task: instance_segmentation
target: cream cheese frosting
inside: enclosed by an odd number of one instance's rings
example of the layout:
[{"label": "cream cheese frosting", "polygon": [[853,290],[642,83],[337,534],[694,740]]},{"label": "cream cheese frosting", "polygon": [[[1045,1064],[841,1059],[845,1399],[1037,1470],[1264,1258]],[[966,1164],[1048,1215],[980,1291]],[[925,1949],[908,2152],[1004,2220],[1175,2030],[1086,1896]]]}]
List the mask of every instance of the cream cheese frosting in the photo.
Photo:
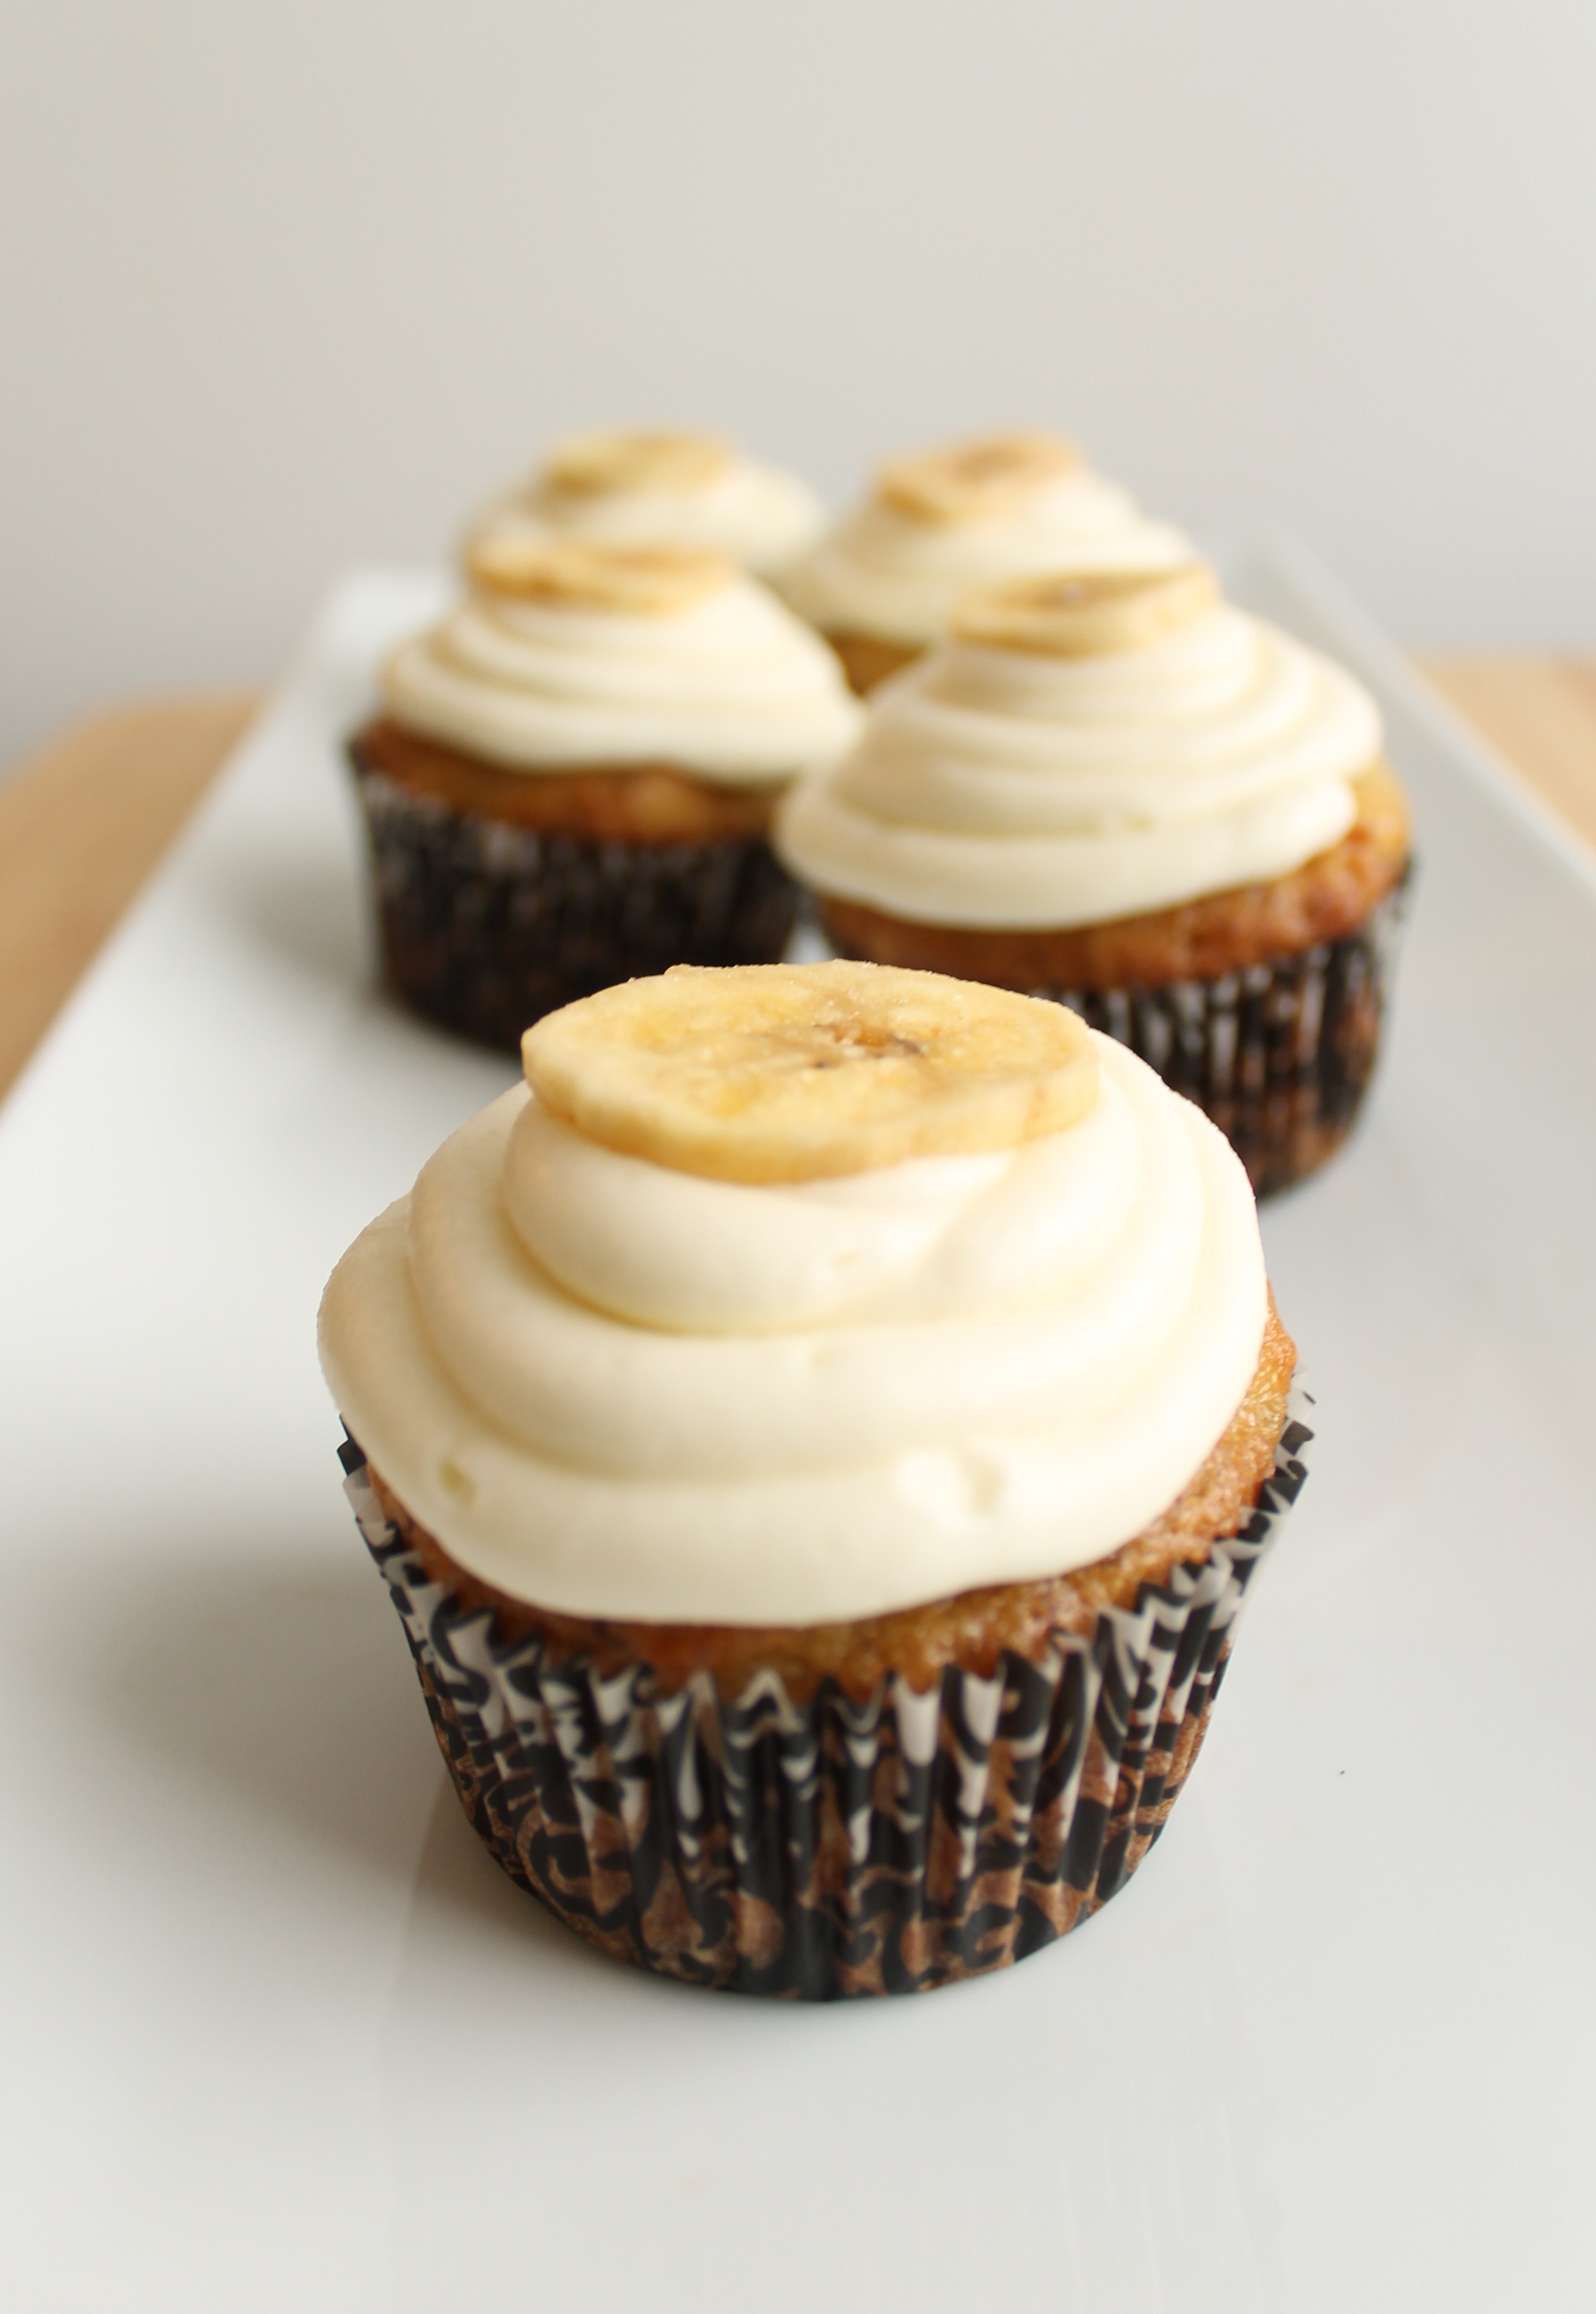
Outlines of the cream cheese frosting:
[{"label": "cream cheese frosting", "polygon": [[826,526],[825,508],[807,483],[788,471],[754,459],[717,436],[660,429],[578,437],[557,445],[523,487],[495,500],[473,526],[472,536],[570,534],[624,545],[677,545],[720,552],[763,578],[776,575],[810,547]]},{"label": "cream cheese frosting", "polygon": [[915,1160],[843,1179],[758,1188],[680,1172],[588,1142],[517,1087],[463,1127],[339,1263],[321,1309],[322,1361],[343,1418],[377,1470],[461,1565],[507,1594],[575,1614],[645,1620],[798,1625],[859,1618],[990,1584],[1056,1573],[1107,1555],[1167,1508],[1224,1432],[1256,1370],[1268,1296],[1252,1197],[1241,1165],[1214,1127],[1123,1047],[1097,1038],[1101,1091],[1092,1112],[1064,1132],[994,1154]]},{"label": "cream cheese frosting", "polygon": [[[876,491],[783,576],[782,593],[799,614],[825,631],[861,633],[918,650],[944,633],[961,598],[978,587],[1003,578],[1042,571],[1164,569],[1189,560],[1193,548],[1178,531],[1143,517],[1127,492],[1066,455],[1035,459],[1032,486],[1003,493],[972,491],[963,514],[939,506],[931,493],[894,489],[897,469],[886,469]],[[981,454],[979,442],[903,464],[941,463],[950,468]],[[1050,437],[1023,437],[1021,444],[1045,444]]]},{"label": "cream cheese frosting", "polygon": [[989,929],[1062,929],[1138,914],[1292,871],[1345,836],[1357,813],[1352,780],[1375,762],[1382,742],[1379,713],[1366,692],[1342,669],[1269,624],[1218,601],[1183,625],[1137,648],[1068,657],[954,637],[876,693],[866,729],[851,752],[789,797],[774,837],[786,865],[817,890],[913,921]]},{"label": "cream cheese frosting", "polygon": [[726,784],[776,783],[831,759],[853,737],[860,720],[829,650],[767,590],[727,562],[681,556],[697,582],[654,602],[603,601],[553,591],[526,596],[478,580],[437,625],[399,647],[383,669],[380,688],[384,709],[405,726],[507,769],[527,773],[664,763]]}]

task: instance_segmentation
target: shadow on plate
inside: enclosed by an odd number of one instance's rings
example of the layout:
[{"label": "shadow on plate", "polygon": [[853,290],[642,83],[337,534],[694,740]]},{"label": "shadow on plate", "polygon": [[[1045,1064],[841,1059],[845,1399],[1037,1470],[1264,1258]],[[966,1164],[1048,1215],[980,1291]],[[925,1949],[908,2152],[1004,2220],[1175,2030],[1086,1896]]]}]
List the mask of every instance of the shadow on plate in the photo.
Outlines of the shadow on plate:
[{"label": "shadow on plate", "polygon": [[420,1017],[392,994],[382,980],[365,881],[356,886],[344,861],[308,848],[303,853],[263,851],[245,866],[229,861],[212,870],[208,895],[232,941],[241,939],[300,979],[342,998],[353,991],[362,999],[366,1034],[409,1059],[413,1055],[429,1068],[451,1064],[473,1068],[487,1082],[484,1100],[502,1089],[514,1066],[497,1047],[476,1045]]},{"label": "shadow on plate", "polygon": [[287,1840],[412,1894],[411,1930],[456,1957],[465,1945],[481,1959],[496,1951],[517,1971],[531,1965],[554,1989],[597,1974],[667,1994],[683,1991],[595,1954],[504,1875],[470,1827],[440,1761],[408,1650],[383,1585],[352,1539],[347,1559],[324,1550],[239,1550],[224,1561],[152,1557],[110,1607],[94,1691],[115,1743],[152,1758],[172,1789],[192,1793],[198,1837],[218,1806],[274,1843]]},{"label": "shadow on plate", "polygon": [[353,881],[348,861],[319,846],[261,848],[247,860],[214,863],[207,879],[216,908],[232,932],[241,933],[300,974],[342,989],[369,983],[373,976],[364,887]]},{"label": "shadow on plate", "polygon": [[403,1639],[379,1581],[352,1549],[347,1565],[326,1553],[233,1550],[225,1560],[148,1559],[110,1616],[97,1698],[118,1741],[151,1755],[175,1783],[188,1783],[202,1815],[222,1804],[275,1840],[288,1835],[392,1881],[411,1882],[425,1824],[443,1772]]},{"label": "shadow on plate", "polygon": [[619,1984],[656,1988],[672,1994],[690,1991],[596,1953],[501,1870],[468,1822],[452,1784],[445,1780],[436,1792],[417,1869],[406,1958],[414,1959],[432,1944],[439,1929],[448,1947],[456,1944],[462,1929],[469,1932],[475,1948],[473,1966],[495,1953],[517,1969],[529,1960],[535,1962],[540,1980],[557,1994],[562,1986],[605,1979]]}]

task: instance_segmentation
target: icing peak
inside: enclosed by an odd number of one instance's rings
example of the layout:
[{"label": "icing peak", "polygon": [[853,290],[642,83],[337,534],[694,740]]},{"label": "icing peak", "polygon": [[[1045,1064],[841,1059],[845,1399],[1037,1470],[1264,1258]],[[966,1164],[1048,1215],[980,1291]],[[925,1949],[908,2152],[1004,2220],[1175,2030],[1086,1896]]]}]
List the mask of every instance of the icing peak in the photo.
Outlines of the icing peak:
[{"label": "icing peak", "polygon": [[[736,1624],[810,1624],[851,1619],[1085,1564],[1127,1541],[1173,1501],[1224,1432],[1255,1372],[1268,1303],[1255,1209],[1242,1166],[1214,1127],[1123,1047],[1096,1038],[1102,1097],[1065,1133],[985,1154],[916,1160],[838,1179],[756,1186],[689,1174],[589,1142],[517,1087],[452,1136],[406,1197],[366,1230],[334,1271],[321,1312],[322,1363],[343,1417],[375,1468],[463,1567],[512,1595],[576,1614]],[[926,1486],[931,1462],[981,1469],[979,1489]]]},{"label": "icing peak", "polygon": [[1078,449],[1063,438],[1047,432],[1012,430],[974,437],[932,450],[905,455],[885,464],[878,471],[876,486],[877,500],[916,520],[937,523],[1001,519],[1022,507],[1049,485],[1078,470],[1081,462]]},{"label": "icing peak", "polygon": [[576,497],[612,496],[634,491],[692,491],[707,490],[724,478],[734,464],[729,445],[713,435],[671,429],[598,431],[568,437],[555,445],[543,462],[542,478],[549,490]]},{"label": "icing peak", "polygon": [[465,571],[471,583],[489,595],[519,602],[560,604],[644,615],[670,615],[725,591],[736,584],[736,568],[723,557],[689,549],[504,534],[476,541],[468,551]]},{"label": "icing peak", "polygon": [[[1370,696],[1343,670],[1274,627],[1221,602],[1201,607],[1210,575],[1189,566],[1145,590],[1061,604],[1050,578],[1037,604],[1005,589],[961,617],[959,633],[881,690],[854,749],[787,799],[774,838],[791,870],[818,890],[915,922],[986,929],[1056,929],[1113,921],[1289,873],[1342,839],[1356,817],[1352,781],[1377,761],[1382,737]],[[1080,653],[1050,647],[1073,627],[1132,614],[1152,631],[1133,647],[1106,643]],[[1157,631],[1171,607],[1180,622]]]},{"label": "icing peak", "polygon": [[831,652],[764,588],[718,557],[689,550],[598,544],[586,540],[503,537],[478,542],[468,561],[469,593],[436,627],[402,645],[387,661],[380,684],[386,711],[406,726],[506,768],[524,772],[666,764],[731,785],[780,782],[832,759],[857,732],[860,718]]},{"label": "icing peak", "polygon": [[718,436],[680,429],[640,428],[581,435],[557,444],[525,486],[496,501],[480,519],[473,535],[575,536],[635,545],[673,545],[716,552],[760,575],[785,570],[824,530],[825,512],[813,490],[796,475],[753,459]]},{"label": "icing peak", "polygon": [[1055,573],[1007,580],[977,591],[960,605],[952,631],[961,640],[1063,658],[1077,658],[1136,649],[1192,623],[1213,607],[1219,598],[1218,581],[1207,565],[1195,562],[1160,571],[1087,571]]},{"label": "icing peak", "polygon": [[1027,574],[1160,570],[1192,561],[1191,545],[1178,532],[1146,520],[1125,492],[1089,470],[1070,445],[1047,434],[997,435],[895,461],[882,470],[876,490],[783,577],[782,591],[798,613],[824,631],[868,635],[920,649],[945,632],[960,601],[977,587]]}]

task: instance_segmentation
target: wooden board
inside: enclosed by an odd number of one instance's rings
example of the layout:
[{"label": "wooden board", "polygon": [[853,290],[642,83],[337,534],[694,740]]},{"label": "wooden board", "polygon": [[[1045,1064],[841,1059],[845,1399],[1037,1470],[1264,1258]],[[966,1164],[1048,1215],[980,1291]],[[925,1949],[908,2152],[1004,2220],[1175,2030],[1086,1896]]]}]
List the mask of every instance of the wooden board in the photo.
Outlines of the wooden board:
[{"label": "wooden board", "polygon": [[[259,705],[255,693],[225,693],[128,703],[64,734],[0,788],[0,1098],[8,1089],[101,945],[170,845]],[[1451,702],[1584,838],[1596,847],[1596,661],[1472,655],[1425,660],[1423,669]]]},{"label": "wooden board", "polygon": [[8,1089],[101,946],[154,870],[250,720],[259,695],[230,693],[128,703],[73,729],[45,748],[0,789],[0,1097]]},{"label": "wooden board", "polygon": [[1426,676],[1495,748],[1592,846],[1596,846],[1596,661],[1481,655],[1428,659],[1421,663]]}]

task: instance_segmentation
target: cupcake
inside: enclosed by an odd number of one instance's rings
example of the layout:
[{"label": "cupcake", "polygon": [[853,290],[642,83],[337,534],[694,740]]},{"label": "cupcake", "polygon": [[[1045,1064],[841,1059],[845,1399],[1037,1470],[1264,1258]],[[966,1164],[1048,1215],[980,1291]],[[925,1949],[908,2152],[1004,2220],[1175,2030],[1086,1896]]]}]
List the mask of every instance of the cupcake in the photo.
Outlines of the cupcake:
[{"label": "cupcake", "polygon": [[1066,570],[1160,570],[1190,559],[1190,545],[1177,531],[1144,519],[1126,492],[1089,471],[1072,445],[1049,433],[1018,431],[984,435],[893,461],[879,470],[872,496],[789,571],[781,585],[789,602],[824,635],[841,658],[855,692],[866,694],[944,635],[960,599],[978,587],[1015,575]]},{"label": "cupcake", "polygon": [[386,978],[401,1000],[438,1023],[511,1051],[532,1020],[610,983],[683,962],[728,965],[779,958],[791,931],[798,896],[767,842],[774,799],[793,775],[832,756],[853,736],[859,714],[826,649],[763,587],[721,558],[700,551],[498,537],[471,550],[464,597],[434,629],[402,644],[382,671],[380,711],[352,739],[350,753],[369,829]]},{"label": "cupcake", "polygon": [[666,429],[594,432],[559,442],[523,487],[494,502],[475,526],[474,538],[568,536],[626,546],[680,546],[719,554],[763,578],[773,577],[809,548],[825,527],[825,511],[815,492],[798,476],[745,456],[736,446],[713,434]]},{"label": "cupcake", "polygon": [[1115,1894],[1156,1838],[1200,1746],[1248,1580],[1304,1477],[1292,1346],[1274,1313],[1247,1176],[1220,1134],[1131,1054],[1057,1007],[927,975],[837,963],[670,974],[610,990],[544,1019],[525,1038],[526,1081],[463,1126],[339,1263],[321,1308],[322,1362],[348,1429],[347,1488],[408,1636],[441,1751],[470,1819],[504,1869],[600,1951],[699,1984],[809,1998],[922,1990],[1012,1963],[1066,1931]]},{"label": "cupcake", "polygon": [[818,895],[830,941],[842,955],[948,974],[1057,999],[1137,1052],[1229,1135],[1260,1195],[1284,1188],[1318,1167],[1351,1130],[1374,1064],[1397,908],[1408,869],[1409,826],[1404,797],[1385,761],[1376,706],[1348,674],[1269,624],[1224,602],[1208,568],[1191,562],[1162,574],[1100,572],[1008,581],[967,599],[948,641],[880,695],[853,750],[793,796],[777,830],[780,856]]}]

